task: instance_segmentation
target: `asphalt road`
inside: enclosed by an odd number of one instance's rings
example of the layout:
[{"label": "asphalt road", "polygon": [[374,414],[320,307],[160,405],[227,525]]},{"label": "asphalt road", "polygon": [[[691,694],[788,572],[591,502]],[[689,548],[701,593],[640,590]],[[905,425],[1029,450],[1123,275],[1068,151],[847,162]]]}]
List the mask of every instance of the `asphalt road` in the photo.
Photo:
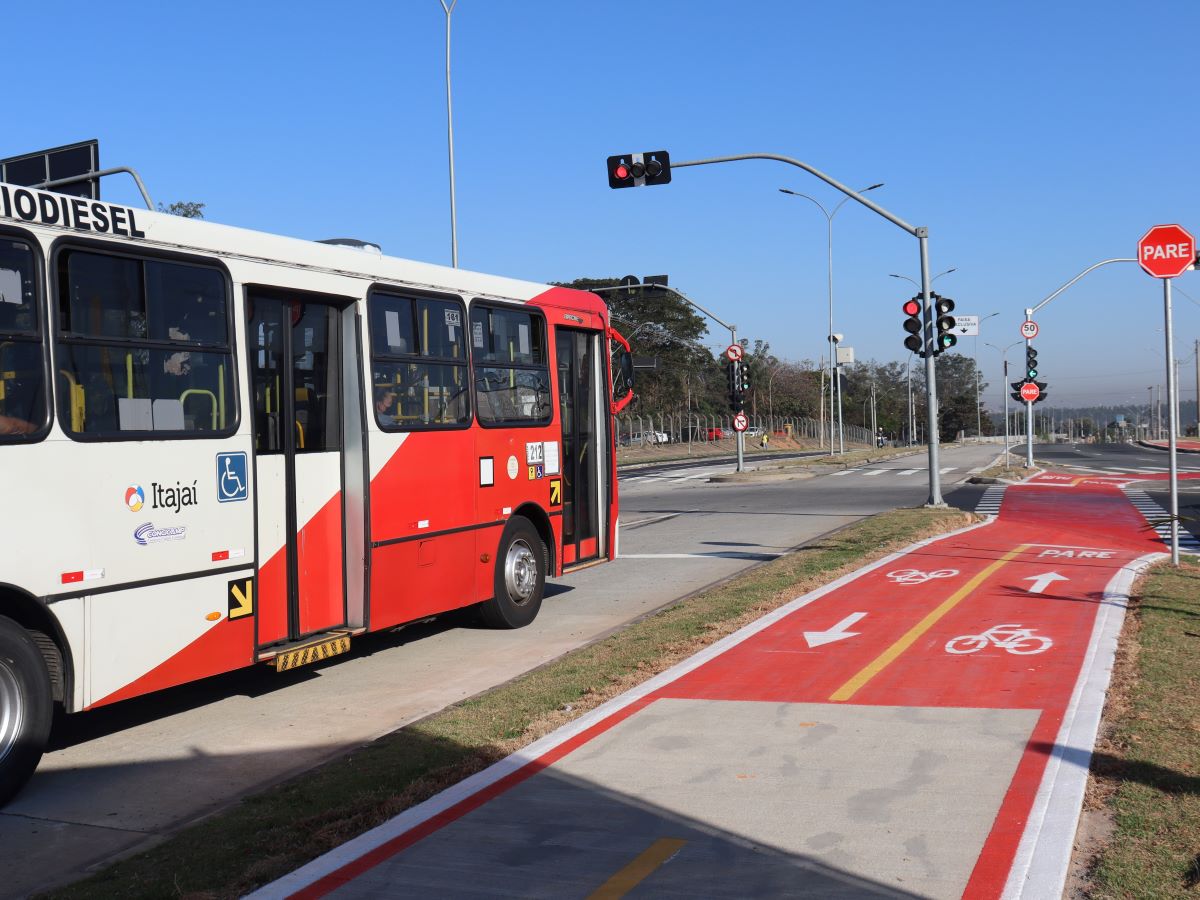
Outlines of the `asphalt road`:
[{"label": "asphalt road", "polygon": [[[1104,444],[1073,444],[1034,444],[1035,462],[1044,467],[1054,467],[1091,474],[1162,474],[1169,470],[1168,452],[1133,444],[1120,443]],[[1178,492],[1179,510],[1184,528],[1200,539],[1200,480],[1180,480]],[[1137,482],[1134,487],[1143,490],[1165,510],[1169,508],[1169,488],[1163,480]],[[1177,453],[1177,468],[1180,473],[1200,473],[1200,454]],[[1023,455],[1026,448],[1022,445],[1019,452]]]},{"label": "asphalt road", "polygon": [[[542,613],[532,626],[513,633],[470,627],[461,615],[387,634],[358,638],[349,657],[279,675],[259,666],[59,721],[51,749],[30,786],[0,813],[0,897],[16,897],[82,876],[124,854],[134,852],[252,792],[292,776],[453,703],[504,682],[688,594],[872,513],[898,506],[920,505],[929,495],[924,453],[801,480],[710,484],[708,477],[733,470],[729,461],[680,468],[639,470],[621,478],[621,559],[549,583]],[[972,507],[977,489],[955,490],[971,473],[989,464],[998,453],[994,444],[942,450],[942,480],[947,500]]]}]

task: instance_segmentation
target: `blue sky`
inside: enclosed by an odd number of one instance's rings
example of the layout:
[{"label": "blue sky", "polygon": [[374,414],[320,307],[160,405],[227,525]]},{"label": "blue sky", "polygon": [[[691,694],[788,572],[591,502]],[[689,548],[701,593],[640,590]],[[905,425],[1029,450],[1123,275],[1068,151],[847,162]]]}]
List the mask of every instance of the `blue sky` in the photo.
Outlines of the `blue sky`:
[{"label": "blue sky", "polygon": [[[963,313],[1000,314],[984,325],[978,352],[993,408],[1001,403],[998,346],[1017,342],[1021,312],[1098,259],[1134,255],[1136,241],[1151,224],[1177,221],[1200,235],[1195,46],[1200,10],[1195,2],[822,3],[695,0],[638,4],[548,0],[459,0],[453,16],[453,77],[460,265],[538,281],[668,272],[672,283],[786,359],[816,359],[827,335],[825,220],[809,202],[777,193],[784,186],[836,204],[837,192],[798,169],[764,160],[680,169],[669,186],[612,191],[603,172],[608,154],[666,148],[677,161],[759,151],[798,157],[853,187],[885,182],[871,197],[912,224],[929,226],[932,271],[957,267],[936,285]],[[444,80],[444,14],[437,0],[319,4],[214,0],[206,3],[57,3],[53,28],[36,3],[6,9],[8,106],[0,156],[98,137],[104,164],[137,167],[157,201],[201,200],[213,221],[308,238],[353,236],[379,242],[390,255],[450,263]],[[1146,401],[1146,386],[1163,382],[1162,286],[1130,263],[1101,268],[1043,310],[1037,346],[1054,405]],[[903,359],[900,304],[912,291],[888,273],[918,276],[917,241],[869,211],[849,202],[834,220],[835,326],[862,359]],[[1195,397],[1192,344],[1200,334],[1200,275],[1186,274],[1176,297],[1176,356],[1183,359],[1182,397]],[[131,186],[111,179],[106,198],[137,203]]]}]

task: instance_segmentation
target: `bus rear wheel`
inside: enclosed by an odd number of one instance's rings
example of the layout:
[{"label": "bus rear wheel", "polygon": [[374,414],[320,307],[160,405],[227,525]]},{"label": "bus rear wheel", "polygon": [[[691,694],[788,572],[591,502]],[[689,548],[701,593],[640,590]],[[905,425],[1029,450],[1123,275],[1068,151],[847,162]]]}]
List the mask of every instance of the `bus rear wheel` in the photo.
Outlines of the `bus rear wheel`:
[{"label": "bus rear wheel", "polygon": [[517,515],[509,521],[503,532],[497,552],[494,580],[494,597],[480,605],[480,614],[485,624],[491,627],[513,629],[523,627],[533,621],[539,612],[543,596],[547,569],[547,549],[531,521]]},{"label": "bus rear wheel", "polygon": [[40,651],[32,639],[17,623],[0,615],[0,807],[7,803],[26,783],[38,764],[48,740],[53,712],[52,690],[48,671]]}]

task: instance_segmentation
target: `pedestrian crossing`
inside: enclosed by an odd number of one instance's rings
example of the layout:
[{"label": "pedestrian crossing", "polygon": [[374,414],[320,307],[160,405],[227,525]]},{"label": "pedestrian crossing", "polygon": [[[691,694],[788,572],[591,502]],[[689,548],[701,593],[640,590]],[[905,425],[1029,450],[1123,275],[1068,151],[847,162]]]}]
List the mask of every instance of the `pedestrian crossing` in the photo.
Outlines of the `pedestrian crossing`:
[{"label": "pedestrian crossing", "polygon": [[1007,485],[999,484],[989,486],[980,498],[975,509],[976,513],[987,515],[998,515]]},{"label": "pedestrian crossing", "polygon": [[[703,468],[641,474],[632,473],[620,475],[620,481],[623,486],[654,484],[661,485],[681,484],[702,482],[716,475],[730,474],[733,470],[730,464],[726,463],[719,466],[711,466]],[[881,476],[901,477],[926,476],[929,470],[925,467],[900,469],[865,465],[861,465],[828,473],[829,477],[877,478]],[[958,467],[951,466],[941,468],[938,473],[945,475],[959,471]]]},{"label": "pedestrian crossing", "polygon": [[[1169,513],[1143,490],[1125,488],[1124,492],[1134,506],[1143,516],[1165,545],[1169,548],[1171,543],[1171,526]],[[1179,527],[1179,546],[1181,552],[1200,554],[1200,541],[1186,529]]]},{"label": "pedestrian crossing", "polygon": [[[1160,475],[1165,474],[1169,471],[1167,466],[1155,466],[1093,467],[1071,464],[1067,468],[1099,474],[1155,474]],[[1178,466],[1177,471],[1191,473],[1200,472],[1200,467],[1194,466]]]},{"label": "pedestrian crossing", "polygon": [[[830,473],[830,477],[844,477],[848,476],[873,477],[885,474],[897,477],[903,477],[921,474],[927,474],[928,469],[924,467],[904,469],[882,468],[871,468],[864,466],[860,466]],[[943,475],[956,471],[956,467],[946,467],[938,471]]]}]

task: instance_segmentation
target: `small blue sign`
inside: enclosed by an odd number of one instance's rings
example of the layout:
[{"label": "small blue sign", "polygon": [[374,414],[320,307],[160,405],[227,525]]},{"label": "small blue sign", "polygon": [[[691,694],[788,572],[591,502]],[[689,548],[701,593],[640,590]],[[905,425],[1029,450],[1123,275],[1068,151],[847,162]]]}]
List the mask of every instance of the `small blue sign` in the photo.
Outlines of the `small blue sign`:
[{"label": "small blue sign", "polygon": [[222,503],[247,500],[248,496],[248,465],[247,454],[243,452],[218,453],[216,458],[217,470],[217,500]]}]

